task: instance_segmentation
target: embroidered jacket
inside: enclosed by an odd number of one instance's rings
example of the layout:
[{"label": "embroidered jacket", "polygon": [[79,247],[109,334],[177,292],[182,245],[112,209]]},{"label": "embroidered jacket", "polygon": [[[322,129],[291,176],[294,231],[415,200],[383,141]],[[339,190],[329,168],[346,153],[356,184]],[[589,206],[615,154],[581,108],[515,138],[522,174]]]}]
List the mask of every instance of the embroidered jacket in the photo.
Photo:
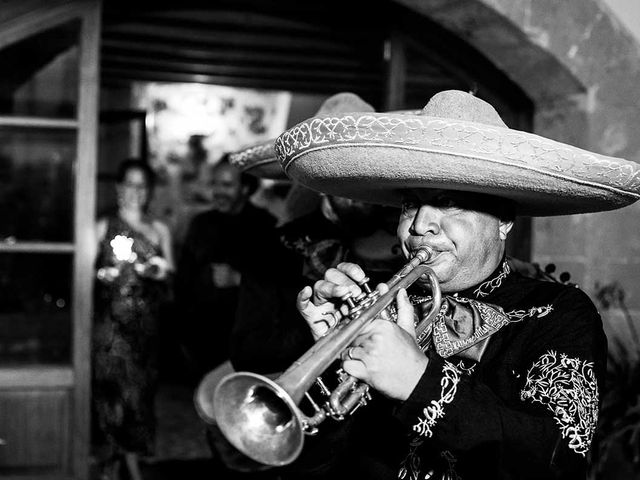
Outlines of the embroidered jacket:
[{"label": "embroidered jacket", "polygon": [[490,277],[479,285],[445,298],[439,315],[420,340],[431,362],[409,398],[395,409],[395,414],[409,433],[409,447],[398,474],[401,479],[561,479],[586,478],[586,458],[597,422],[600,389],[604,381],[607,345],[600,316],[588,296],[576,287],[527,278],[511,270],[506,260]]}]

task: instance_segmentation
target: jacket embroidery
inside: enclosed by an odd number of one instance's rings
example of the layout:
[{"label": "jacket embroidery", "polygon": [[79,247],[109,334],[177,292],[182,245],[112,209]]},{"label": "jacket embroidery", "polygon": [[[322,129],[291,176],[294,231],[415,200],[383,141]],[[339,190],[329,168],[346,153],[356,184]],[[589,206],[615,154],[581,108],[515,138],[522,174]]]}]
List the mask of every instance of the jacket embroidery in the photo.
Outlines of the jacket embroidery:
[{"label": "jacket embroidery", "polygon": [[527,310],[523,309],[506,312],[506,315],[510,318],[512,322],[518,322],[530,317],[542,318],[548,314],[553,311],[553,307],[550,305],[539,307],[531,307]]},{"label": "jacket embroidery", "polygon": [[436,479],[434,476],[435,470],[431,469],[425,472],[420,472],[421,466],[420,458],[416,451],[422,446],[424,440],[418,437],[410,442],[409,452],[401,464],[398,474],[398,478],[402,480],[462,480],[456,471],[455,466],[458,460],[450,451],[445,450],[440,453],[440,457],[446,462],[446,466]]},{"label": "jacket embroidery", "polygon": [[421,466],[420,457],[416,452],[423,443],[423,438],[417,437],[410,441],[409,450],[408,454],[402,462],[398,474],[398,479],[418,480]]},{"label": "jacket embroidery", "polygon": [[491,279],[484,282],[477,287],[473,292],[476,298],[482,298],[488,295],[501,286],[503,280],[508,276],[511,271],[510,267],[506,260],[502,264],[502,269],[499,275]]},{"label": "jacket embroidery", "polygon": [[553,413],[556,422],[564,439],[568,439],[568,447],[578,454],[585,456],[589,449],[596,427],[598,416],[598,410],[599,392],[593,368],[593,363],[569,357],[565,354],[558,355],[555,351],[550,351],[540,357],[528,371],[525,385],[520,394],[521,399],[540,403]]},{"label": "jacket embroidery", "polygon": [[478,362],[466,361],[470,364],[465,363],[465,359],[460,359],[457,364],[456,366],[458,370],[462,373],[466,374],[468,376],[472,375]]},{"label": "jacket embroidery", "polygon": [[443,417],[445,413],[444,406],[452,402],[457,391],[457,386],[460,380],[461,372],[452,363],[445,361],[443,367],[443,376],[440,381],[441,387],[441,396],[439,400],[432,400],[430,405],[423,409],[424,418],[418,418],[418,423],[413,426],[413,430],[420,435],[428,438],[433,435],[432,427],[434,427],[438,419]]},{"label": "jacket embroidery", "polygon": [[441,457],[444,458],[448,465],[447,470],[444,476],[443,475],[443,480],[462,480],[460,476],[457,473],[455,466],[458,460],[450,451],[446,450],[441,452]]}]

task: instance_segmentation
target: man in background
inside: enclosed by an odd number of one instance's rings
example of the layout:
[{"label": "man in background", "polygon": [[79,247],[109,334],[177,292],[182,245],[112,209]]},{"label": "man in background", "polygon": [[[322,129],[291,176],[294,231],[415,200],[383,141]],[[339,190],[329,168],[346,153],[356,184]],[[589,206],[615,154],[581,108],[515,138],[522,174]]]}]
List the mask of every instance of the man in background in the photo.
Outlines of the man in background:
[{"label": "man in background", "polygon": [[240,283],[243,274],[258,266],[261,262],[256,259],[258,252],[253,251],[257,237],[273,231],[275,220],[270,214],[250,203],[249,199],[258,187],[258,180],[244,173],[229,163],[226,156],[212,167],[210,183],[213,205],[211,209],[195,216],[189,225],[178,263],[176,282],[176,302],[181,323],[183,343],[190,364],[197,379],[228,358],[228,342],[234,319]]}]

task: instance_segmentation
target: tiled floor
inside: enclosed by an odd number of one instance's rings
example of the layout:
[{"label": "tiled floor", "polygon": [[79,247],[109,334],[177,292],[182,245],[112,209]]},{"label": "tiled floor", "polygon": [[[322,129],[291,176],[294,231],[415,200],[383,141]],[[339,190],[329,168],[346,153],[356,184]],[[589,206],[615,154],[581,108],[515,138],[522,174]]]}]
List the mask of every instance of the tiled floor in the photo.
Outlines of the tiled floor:
[{"label": "tiled floor", "polygon": [[142,465],[142,470],[145,480],[206,480],[230,478],[214,462],[210,451],[205,439],[204,427],[194,408],[193,401],[193,388],[188,386],[175,383],[161,385],[156,400],[157,427],[156,450],[156,457],[153,462]]},{"label": "tiled floor", "polygon": [[206,441],[203,425],[196,412],[193,403],[193,388],[174,383],[166,383],[161,386],[156,399],[156,410],[158,421],[156,457],[153,462],[141,464],[144,480],[276,480],[276,476],[267,472],[254,474],[233,472],[228,470],[219,462],[213,458]]},{"label": "tiled floor", "polygon": [[[235,478],[214,461],[205,439],[205,435],[203,425],[194,408],[192,400],[193,388],[177,383],[165,383],[160,386],[156,399],[157,428],[156,445],[156,456],[141,463],[141,470],[145,480],[220,480]],[[128,475],[122,470],[121,480],[128,480]]]},{"label": "tiled floor", "polygon": [[179,460],[206,459],[212,457],[205,439],[204,427],[194,408],[193,399],[193,389],[185,384],[161,384],[156,400],[157,427],[156,452],[157,460]]}]

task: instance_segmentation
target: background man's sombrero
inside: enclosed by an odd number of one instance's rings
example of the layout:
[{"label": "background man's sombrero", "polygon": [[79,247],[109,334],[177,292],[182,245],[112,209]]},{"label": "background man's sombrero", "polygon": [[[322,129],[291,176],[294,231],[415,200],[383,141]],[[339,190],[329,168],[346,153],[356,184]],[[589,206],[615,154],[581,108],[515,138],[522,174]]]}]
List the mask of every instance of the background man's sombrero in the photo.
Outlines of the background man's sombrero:
[{"label": "background man's sombrero", "polygon": [[[233,153],[229,157],[230,162],[242,171],[260,178],[279,180],[284,180],[288,179],[285,173],[282,169],[274,150],[274,145],[275,139],[270,139]],[[343,92],[334,95],[326,99],[322,104],[316,114],[316,116],[325,115],[338,115],[345,114],[349,112],[373,112],[374,108],[357,95],[349,92]]]},{"label": "background man's sombrero", "polygon": [[263,178],[277,180],[286,180],[288,178],[280,166],[276,161],[273,139],[269,139],[229,155],[229,161],[243,172],[248,173],[259,178]]},{"label": "background man's sombrero", "polygon": [[631,204],[640,198],[640,165],[627,160],[600,155],[536,135],[508,128],[493,107],[484,101],[466,92],[451,90],[435,94],[420,113],[359,113],[319,115],[302,122],[280,135],[276,141],[275,150],[283,169],[289,177],[314,190],[373,203],[399,206],[408,189],[448,189],[484,193],[515,201],[517,214],[536,216],[560,215],[610,210]]}]

